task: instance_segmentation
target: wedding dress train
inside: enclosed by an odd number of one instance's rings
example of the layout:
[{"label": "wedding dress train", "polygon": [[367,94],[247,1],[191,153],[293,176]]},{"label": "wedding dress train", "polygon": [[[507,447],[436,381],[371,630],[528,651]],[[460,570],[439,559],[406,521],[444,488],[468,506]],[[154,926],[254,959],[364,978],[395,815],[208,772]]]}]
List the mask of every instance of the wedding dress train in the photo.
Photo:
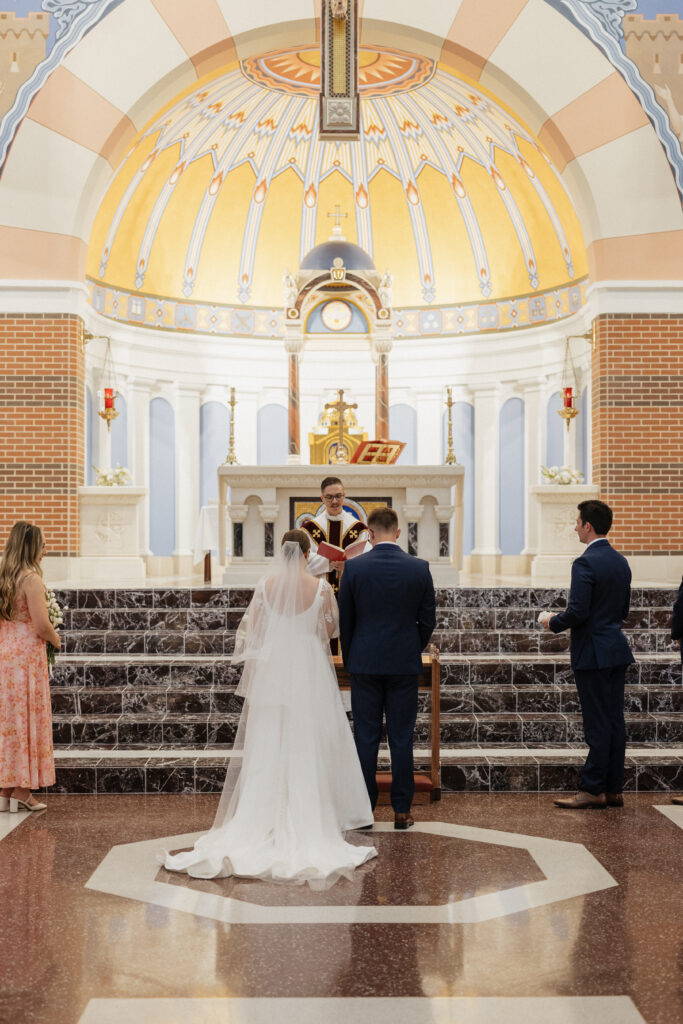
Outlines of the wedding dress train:
[{"label": "wedding dress train", "polygon": [[280,571],[258,585],[238,634],[235,657],[246,665],[237,691],[245,700],[221,801],[213,827],[196,842],[192,851],[164,855],[163,862],[168,870],[183,871],[194,877],[211,878],[233,875],[299,882],[331,882],[377,855],[373,846],[348,843],[341,833],[372,823],[373,814],[329,654],[328,637],[339,630],[336,602],[329,584],[320,580],[311,602],[312,577],[302,582],[301,549],[288,542]]}]

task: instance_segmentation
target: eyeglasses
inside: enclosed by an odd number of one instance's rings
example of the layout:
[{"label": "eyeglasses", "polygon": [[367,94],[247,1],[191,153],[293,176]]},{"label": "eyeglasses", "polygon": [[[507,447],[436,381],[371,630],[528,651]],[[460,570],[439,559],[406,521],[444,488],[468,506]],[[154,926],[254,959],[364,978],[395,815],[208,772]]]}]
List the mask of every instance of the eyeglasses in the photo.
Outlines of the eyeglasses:
[{"label": "eyeglasses", "polygon": [[335,493],[337,494],[323,495],[323,501],[327,503],[334,503],[344,501],[345,493]]}]

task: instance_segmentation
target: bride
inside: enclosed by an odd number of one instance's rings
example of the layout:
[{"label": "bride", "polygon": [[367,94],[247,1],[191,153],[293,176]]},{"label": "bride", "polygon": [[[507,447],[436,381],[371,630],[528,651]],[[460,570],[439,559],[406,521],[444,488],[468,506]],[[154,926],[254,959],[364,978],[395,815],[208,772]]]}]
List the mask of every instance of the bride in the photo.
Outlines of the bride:
[{"label": "bride", "polygon": [[281,555],[273,571],[259,582],[238,631],[233,661],[245,662],[237,692],[245,701],[218,811],[212,829],[200,837],[191,851],[164,855],[165,868],[201,878],[236,876],[299,882],[333,881],[377,855],[374,846],[348,844],[341,833],[373,824],[373,814],[329,654],[329,638],[338,634],[338,608],[330,585],[306,572],[310,543],[307,533],[294,529],[283,536]]}]

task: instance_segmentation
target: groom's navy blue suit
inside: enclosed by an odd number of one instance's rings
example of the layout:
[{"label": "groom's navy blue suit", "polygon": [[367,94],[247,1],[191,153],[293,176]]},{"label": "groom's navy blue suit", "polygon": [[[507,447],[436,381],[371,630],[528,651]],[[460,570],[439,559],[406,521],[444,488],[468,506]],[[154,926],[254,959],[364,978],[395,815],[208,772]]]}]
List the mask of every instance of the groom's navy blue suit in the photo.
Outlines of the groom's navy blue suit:
[{"label": "groom's navy blue suit", "polygon": [[413,736],[418,706],[418,682],[422,669],[421,655],[435,627],[435,593],[428,563],[405,553],[396,543],[379,543],[370,551],[345,563],[338,597],[340,617],[340,639],[344,664],[351,678],[351,698],[356,746],[373,809],[377,800],[376,769],[383,717],[385,713],[392,766],[391,802],[395,813],[410,811],[414,790],[413,761]]},{"label": "groom's navy blue suit", "polygon": [[606,538],[598,538],[572,564],[571,586],[567,609],[549,619],[549,628],[554,634],[571,627],[570,657],[581,705],[585,738],[590,750],[581,774],[581,790],[596,795],[604,793],[621,794],[623,787],[624,759],[626,741],[624,715],[624,687],[627,666],[635,661],[622,630],[622,624],[629,614],[631,573],[627,560],[611,546]]}]

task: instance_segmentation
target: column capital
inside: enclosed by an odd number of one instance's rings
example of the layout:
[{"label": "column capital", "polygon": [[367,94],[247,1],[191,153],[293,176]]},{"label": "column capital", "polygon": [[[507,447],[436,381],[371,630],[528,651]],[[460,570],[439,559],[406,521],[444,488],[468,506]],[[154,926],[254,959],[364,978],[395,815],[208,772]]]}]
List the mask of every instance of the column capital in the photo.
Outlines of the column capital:
[{"label": "column capital", "polygon": [[468,387],[474,398],[495,398],[500,396],[502,389],[500,383],[496,382],[490,383],[479,383],[469,384]]},{"label": "column capital", "polygon": [[304,340],[302,334],[292,334],[286,333],[284,340],[284,348],[288,355],[301,355],[304,347]]},{"label": "column capital", "polygon": [[435,517],[439,523],[444,523],[449,522],[453,515],[456,507],[452,505],[435,505],[434,508]]},{"label": "column capital", "polygon": [[420,504],[413,504],[411,505],[403,505],[402,510],[403,514],[408,522],[414,522],[419,523],[421,520],[424,513],[424,506]]},{"label": "column capital", "polygon": [[248,512],[248,505],[241,505],[231,504],[228,508],[228,513],[232,521],[238,523],[242,523],[246,520]]},{"label": "column capital", "polygon": [[263,523],[272,523],[277,519],[280,508],[279,504],[262,504],[258,506],[259,515]]}]

